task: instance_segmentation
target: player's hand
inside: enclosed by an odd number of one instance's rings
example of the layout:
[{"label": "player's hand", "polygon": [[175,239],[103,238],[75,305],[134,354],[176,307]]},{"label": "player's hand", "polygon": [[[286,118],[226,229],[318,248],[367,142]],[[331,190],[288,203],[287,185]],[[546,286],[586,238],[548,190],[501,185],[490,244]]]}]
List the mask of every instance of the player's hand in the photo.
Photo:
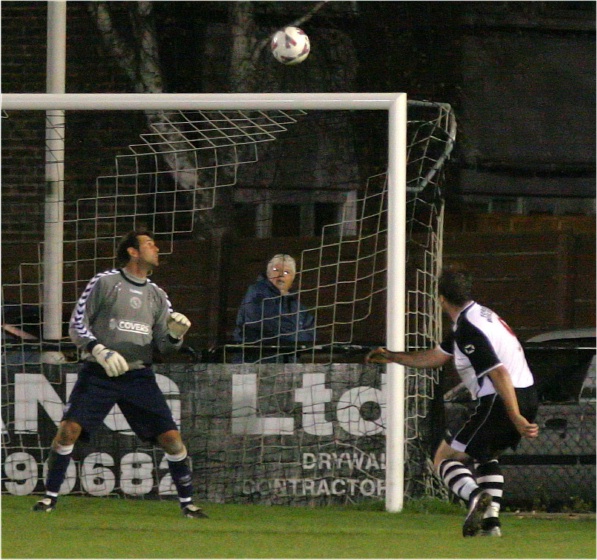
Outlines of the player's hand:
[{"label": "player's hand", "polygon": [[91,352],[101,366],[105,369],[108,376],[115,377],[122,375],[129,370],[128,364],[122,355],[115,351],[107,348],[101,344],[96,344],[93,348]]},{"label": "player's hand", "polygon": [[391,362],[391,359],[389,357],[389,352],[386,348],[378,347],[378,348],[370,351],[367,355],[365,359],[365,363],[373,363],[386,364]]},{"label": "player's hand", "polygon": [[181,313],[173,312],[170,316],[167,323],[168,331],[169,335],[173,338],[177,339],[181,339],[186,333],[190,329],[191,323],[187,317]]},{"label": "player's hand", "polygon": [[521,436],[530,439],[536,438],[539,434],[539,428],[537,424],[529,422],[525,417],[519,414],[513,422]]}]

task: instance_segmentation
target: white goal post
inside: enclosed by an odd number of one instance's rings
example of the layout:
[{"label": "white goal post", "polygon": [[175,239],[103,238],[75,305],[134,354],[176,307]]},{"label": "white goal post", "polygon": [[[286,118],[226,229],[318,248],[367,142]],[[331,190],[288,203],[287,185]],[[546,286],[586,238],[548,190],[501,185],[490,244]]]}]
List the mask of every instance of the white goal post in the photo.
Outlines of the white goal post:
[{"label": "white goal post", "polygon": [[[72,94],[51,93],[47,94],[2,94],[2,110],[40,110],[49,111],[90,110],[293,110],[384,110],[388,112],[388,191],[387,310],[387,346],[394,351],[405,350],[406,284],[406,175],[407,153],[407,95],[403,93],[336,93],[252,94]],[[404,367],[397,364],[388,364],[386,447],[386,509],[390,512],[402,511],[404,495],[404,461],[405,427],[404,418],[405,376]]]}]

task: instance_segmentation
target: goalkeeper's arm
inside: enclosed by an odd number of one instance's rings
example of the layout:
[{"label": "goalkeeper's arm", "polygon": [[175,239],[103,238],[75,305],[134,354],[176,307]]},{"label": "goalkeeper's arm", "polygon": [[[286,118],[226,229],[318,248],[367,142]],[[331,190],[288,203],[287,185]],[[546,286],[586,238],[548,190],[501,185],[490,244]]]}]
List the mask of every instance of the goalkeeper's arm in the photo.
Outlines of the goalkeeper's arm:
[{"label": "goalkeeper's arm", "polygon": [[191,326],[191,322],[186,316],[181,313],[175,312],[170,313],[170,310],[165,306],[162,312],[160,319],[155,323],[153,340],[158,351],[163,355],[169,355],[181,349],[183,338]]},{"label": "goalkeeper's arm", "polygon": [[437,368],[446,364],[451,358],[451,356],[442,351],[438,345],[435,348],[421,351],[409,352],[394,352],[382,347],[373,350],[366,356],[365,363],[397,363],[408,367],[417,368]]},{"label": "goalkeeper's arm", "polygon": [[122,355],[115,351],[110,349],[99,343],[96,343],[92,345],[91,353],[99,364],[103,367],[109,377],[116,377],[126,373],[129,369],[128,364]]},{"label": "goalkeeper's arm", "polygon": [[168,335],[173,339],[177,341],[182,339],[191,326],[191,322],[186,316],[181,313],[177,312],[173,312],[169,317],[167,321]]}]

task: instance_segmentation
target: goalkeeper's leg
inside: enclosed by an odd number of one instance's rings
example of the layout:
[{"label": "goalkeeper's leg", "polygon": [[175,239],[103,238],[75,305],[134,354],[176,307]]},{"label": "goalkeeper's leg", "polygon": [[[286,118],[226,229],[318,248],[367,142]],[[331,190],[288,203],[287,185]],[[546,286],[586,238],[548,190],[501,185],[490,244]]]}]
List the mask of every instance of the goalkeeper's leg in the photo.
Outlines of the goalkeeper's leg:
[{"label": "goalkeeper's leg", "polygon": [[200,507],[196,506],[193,502],[193,496],[192,473],[186,447],[183,443],[179,431],[171,430],[158,436],[158,441],[165,452],[173,482],[177,491],[182,512],[185,517],[194,518],[204,518],[208,517]]},{"label": "goalkeeper's leg", "polygon": [[81,427],[78,423],[71,421],[63,421],[60,425],[58,432],[52,443],[49,453],[48,460],[48,470],[45,485],[45,497],[38,501],[33,507],[33,511],[39,511],[50,512],[55,509],[60,489],[65,477],[71,458],[75,443],[81,432]]}]

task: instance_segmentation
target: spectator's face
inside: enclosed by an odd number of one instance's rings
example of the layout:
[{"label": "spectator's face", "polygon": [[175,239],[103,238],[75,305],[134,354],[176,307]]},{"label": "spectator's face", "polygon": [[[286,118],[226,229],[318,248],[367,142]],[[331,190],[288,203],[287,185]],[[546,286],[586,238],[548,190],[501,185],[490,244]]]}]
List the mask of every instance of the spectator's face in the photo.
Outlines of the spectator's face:
[{"label": "spectator's face", "polygon": [[281,261],[277,261],[268,269],[268,278],[272,284],[278,288],[282,294],[287,294],[292,286],[295,276],[291,266]]}]

